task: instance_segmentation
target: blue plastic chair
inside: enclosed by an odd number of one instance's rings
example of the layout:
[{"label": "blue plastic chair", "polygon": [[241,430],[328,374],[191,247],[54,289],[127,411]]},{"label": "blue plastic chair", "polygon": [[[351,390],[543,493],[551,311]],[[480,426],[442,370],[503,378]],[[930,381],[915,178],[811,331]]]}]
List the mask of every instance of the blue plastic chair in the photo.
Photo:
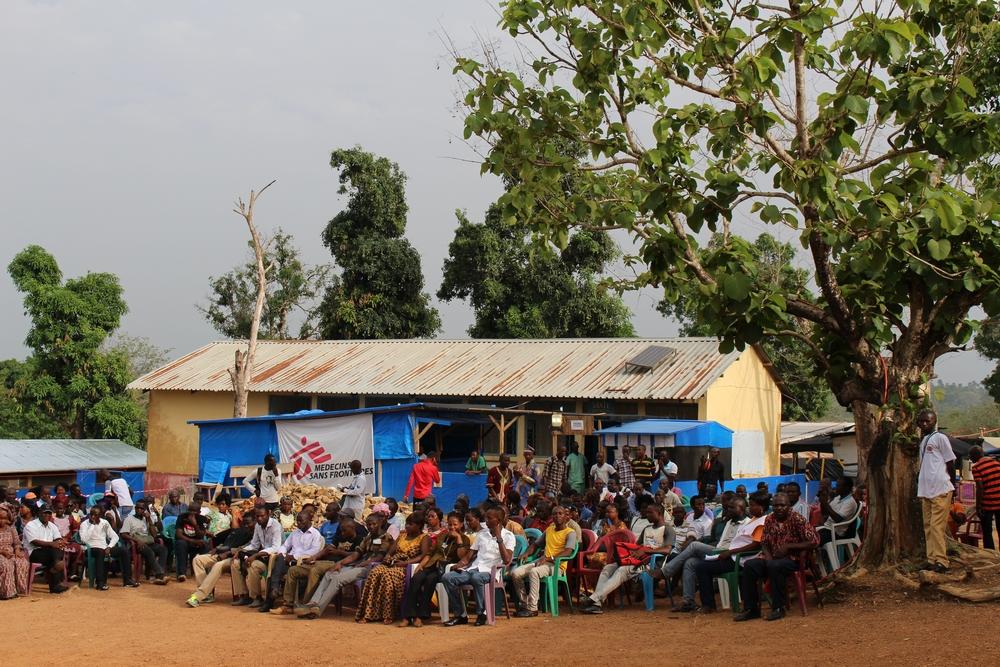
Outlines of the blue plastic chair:
[{"label": "blue plastic chair", "polygon": [[528,543],[527,538],[523,535],[515,535],[515,547],[513,555],[514,559],[518,559],[524,554],[528,547]]},{"label": "blue plastic chair", "polygon": [[[640,578],[643,590],[646,611],[654,611],[654,581],[651,573],[659,567],[665,557],[663,554],[653,554],[648,564],[640,574]],[[668,580],[668,592],[673,603],[671,587]]]},{"label": "blue plastic chair", "polygon": [[524,532],[526,538],[529,544],[539,539],[542,535],[542,531],[532,528],[527,528]]},{"label": "blue plastic chair", "polygon": [[88,511],[99,502],[104,498],[104,493],[93,493],[88,496],[86,503],[86,508]]}]

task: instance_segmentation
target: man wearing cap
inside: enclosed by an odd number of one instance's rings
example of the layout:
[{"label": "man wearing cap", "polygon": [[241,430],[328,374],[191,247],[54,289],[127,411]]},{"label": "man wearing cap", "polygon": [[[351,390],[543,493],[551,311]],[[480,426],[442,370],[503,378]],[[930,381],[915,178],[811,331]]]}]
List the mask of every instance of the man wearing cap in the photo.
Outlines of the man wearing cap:
[{"label": "man wearing cap", "polygon": [[62,583],[64,576],[63,548],[66,544],[58,528],[52,521],[52,507],[36,500],[29,506],[35,518],[23,526],[23,545],[30,562],[40,564],[44,569],[51,593],[61,593],[68,589]]}]

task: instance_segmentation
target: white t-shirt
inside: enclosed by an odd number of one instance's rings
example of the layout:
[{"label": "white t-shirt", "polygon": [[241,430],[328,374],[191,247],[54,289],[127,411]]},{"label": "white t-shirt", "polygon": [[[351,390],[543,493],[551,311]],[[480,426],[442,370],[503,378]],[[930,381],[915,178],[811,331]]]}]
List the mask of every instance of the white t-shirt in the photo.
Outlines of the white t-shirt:
[{"label": "white t-shirt", "polygon": [[745,523],[738,528],[730,544],[729,549],[732,550],[746,546],[754,542],[753,533],[763,525],[767,515],[762,516],[751,520]]},{"label": "white t-shirt", "polygon": [[121,478],[115,478],[105,482],[105,491],[112,491],[117,497],[119,508],[132,507],[134,504],[130,494],[127,482]]},{"label": "white t-shirt", "polygon": [[[829,502],[830,508],[843,518],[841,522],[835,522],[832,517],[828,518],[826,522],[827,526],[832,527],[834,523],[840,523],[845,522],[852,518],[857,513],[858,505],[851,493],[844,497],[836,496]],[[842,537],[846,535],[850,527],[849,525],[842,525],[835,530],[838,537]]]},{"label": "white t-shirt", "polygon": [[44,525],[40,520],[36,518],[26,524],[23,529],[23,547],[29,556],[37,547],[31,544],[33,541],[38,540],[48,542],[52,542],[61,539],[61,534],[57,526],[51,521]]},{"label": "white t-shirt", "polygon": [[606,485],[611,477],[615,472],[615,468],[611,465],[607,463],[601,464],[599,465],[595,463],[590,470],[590,476],[593,481],[599,479]]},{"label": "white t-shirt", "polygon": [[930,499],[954,491],[954,487],[945,465],[956,458],[947,436],[939,432],[934,432],[924,437],[920,446],[920,466],[917,493],[918,497]]}]

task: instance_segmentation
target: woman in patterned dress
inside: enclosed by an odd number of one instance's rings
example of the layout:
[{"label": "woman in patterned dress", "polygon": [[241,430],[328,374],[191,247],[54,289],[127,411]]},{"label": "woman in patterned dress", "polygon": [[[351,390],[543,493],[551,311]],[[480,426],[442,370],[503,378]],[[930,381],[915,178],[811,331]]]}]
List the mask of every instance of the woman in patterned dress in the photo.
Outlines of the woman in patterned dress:
[{"label": "woman in patterned dress", "polygon": [[356,616],[357,621],[363,623],[379,620],[388,625],[393,622],[402,601],[406,568],[409,565],[418,563],[430,552],[431,538],[423,533],[424,518],[421,512],[415,512],[406,519],[405,530],[393,544],[383,562],[372,569],[366,580]]},{"label": "woman in patterned dress", "polygon": [[24,552],[19,538],[13,525],[14,517],[7,507],[0,507],[0,599],[10,599],[27,593],[30,564]]}]

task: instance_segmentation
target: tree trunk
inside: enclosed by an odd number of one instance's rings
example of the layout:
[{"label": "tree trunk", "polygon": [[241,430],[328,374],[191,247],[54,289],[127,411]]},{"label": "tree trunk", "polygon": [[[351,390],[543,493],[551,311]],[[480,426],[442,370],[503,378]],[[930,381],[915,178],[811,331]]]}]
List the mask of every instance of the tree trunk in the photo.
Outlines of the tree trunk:
[{"label": "tree trunk", "polygon": [[859,401],[853,405],[859,458],[859,482],[867,485],[868,509],[864,538],[858,557],[858,564],[873,571],[909,559],[922,557],[924,552],[921,514],[916,492],[918,465],[915,438],[915,412],[900,409],[880,411],[870,404]]}]

